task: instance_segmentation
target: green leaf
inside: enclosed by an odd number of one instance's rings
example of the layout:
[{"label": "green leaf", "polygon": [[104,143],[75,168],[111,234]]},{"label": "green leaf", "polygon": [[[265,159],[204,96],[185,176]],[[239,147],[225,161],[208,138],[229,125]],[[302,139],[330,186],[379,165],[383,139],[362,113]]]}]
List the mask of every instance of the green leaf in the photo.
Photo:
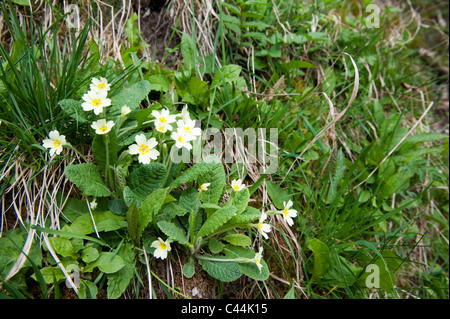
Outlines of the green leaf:
[{"label": "green leaf", "polygon": [[268,28],[269,26],[269,25],[261,21],[248,21],[243,24],[243,27],[248,28],[246,27],[252,28],[256,28],[260,31],[262,31]]},{"label": "green leaf", "polygon": [[[256,264],[257,263],[251,262],[239,263],[239,266],[243,274],[249,277],[261,281],[269,279],[269,271],[267,263],[262,259],[260,262],[262,266],[261,271]],[[224,252],[228,258],[244,258],[253,259],[256,253],[252,249],[248,248],[232,246],[228,244],[224,250]]]},{"label": "green leaf", "polygon": [[250,246],[252,242],[250,238],[248,236],[241,234],[230,234],[223,237],[223,241],[224,240],[233,245],[238,246]]},{"label": "green leaf", "polygon": [[296,299],[295,294],[295,287],[293,284],[292,286],[283,298],[284,299]]},{"label": "green leaf", "polygon": [[179,205],[188,211],[194,211],[196,210],[197,202],[198,190],[192,187],[186,188],[188,189],[183,190],[180,196],[179,201]]},{"label": "green leaf", "polygon": [[328,269],[330,265],[331,261],[330,251],[327,245],[315,238],[308,240],[307,247],[313,251],[314,255],[314,261],[312,281],[318,281],[324,276]]},{"label": "green leaf", "polygon": [[85,163],[81,164],[78,164],[66,166],[64,172],[68,179],[73,183],[85,194],[89,196],[102,197],[111,196],[112,194],[108,187],[104,184],[99,172],[94,164],[90,163]]},{"label": "green leaf", "polygon": [[153,75],[147,78],[150,83],[152,92],[153,91],[160,91],[167,92],[170,90],[170,86],[171,82],[170,79],[163,75],[156,74],[158,75]]},{"label": "green leaf", "polygon": [[151,194],[143,201],[141,206],[139,209],[139,220],[137,232],[137,242],[139,242],[141,236],[143,231],[152,220],[154,216],[158,213],[165,201],[166,195],[168,188],[162,188],[164,189],[159,189],[155,191]]},{"label": "green leaf", "polygon": [[87,263],[95,262],[94,261],[98,258],[100,254],[99,254],[98,250],[93,247],[88,247],[84,249],[83,250],[81,256],[82,260]]},{"label": "green leaf", "polygon": [[143,197],[139,196],[132,191],[129,186],[126,186],[123,190],[123,196],[125,204],[129,207],[135,204],[136,204],[139,208],[142,203],[142,198]]},{"label": "green leaf", "polygon": [[135,244],[135,245],[139,245],[138,239],[139,219],[139,212],[137,207],[136,204],[132,204],[129,208],[126,214],[127,224],[128,222],[128,229],[131,236]]},{"label": "green leaf", "polygon": [[80,282],[80,286],[78,290],[78,295],[80,299],[96,299],[97,293],[98,295],[98,289],[96,285],[90,281],[81,279]]},{"label": "green leaf", "polygon": [[334,172],[333,177],[331,180],[329,191],[327,196],[326,203],[329,204],[333,202],[337,194],[337,189],[340,184],[341,179],[344,178],[346,167],[345,158],[341,148],[340,148],[334,161]]},{"label": "green leaf", "polygon": [[49,237],[49,240],[52,248],[59,254],[64,257],[68,257],[72,255],[73,253],[73,247],[69,239],[60,237]]},{"label": "green leaf", "polygon": [[[212,261],[208,260],[198,259],[198,262],[207,273],[214,278],[223,282],[231,282],[236,280],[240,278],[242,274],[238,263],[234,262],[228,262]],[[218,255],[214,258],[220,258]]]},{"label": "green leaf", "polygon": [[86,235],[95,232],[94,226],[92,222],[93,217],[98,232],[105,231],[112,231],[120,229],[125,227],[128,225],[123,216],[119,216],[109,211],[93,211],[92,216],[88,213],[81,216],[76,219],[70,226],[70,230],[74,233],[82,235]]},{"label": "green leaf", "polygon": [[60,236],[60,237],[71,238],[81,239],[91,241],[99,244],[103,246],[108,246],[106,243],[99,239],[95,238],[94,238],[73,232],[69,226],[67,225],[64,226],[61,231],[53,229],[40,227],[40,226],[33,225],[30,227],[39,231]]},{"label": "green leaf", "polygon": [[204,161],[195,164],[184,171],[182,175],[178,176],[170,185],[170,187],[174,188],[178,187],[183,184],[185,184],[198,179],[201,176],[203,176],[207,174],[213,167],[213,163],[208,163]]},{"label": "green leaf", "polygon": [[[208,92],[208,88],[207,87],[208,83],[201,80],[196,77],[192,77],[188,80],[187,84],[187,88],[189,92],[190,95],[192,96],[194,100],[193,99],[194,104],[201,104],[201,103],[205,97],[206,93]],[[186,102],[184,98],[183,96],[183,100],[187,103],[192,102],[188,100]]]},{"label": "green leaf", "polygon": [[326,32],[309,32],[306,36],[309,41],[325,41],[329,40],[328,35]]},{"label": "green leaf", "polygon": [[284,207],[283,202],[287,202],[291,197],[288,190],[284,189],[280,189],[282,188],[277,184],[270,181],[265,181],[267,187],[267,191],[272,201],[276,208],[282,210]]},{"label": "green leaf", "polygon": [[166,181],[167,175],[167,171],[164,165],[157,163],[147,164],[141,165],[136,169],[131,172],[127,178],[127,183],[131,191],[142,201],[146,199],[148,195],[152,194],[154,191],[163,187]]},{"label": "green leaf", "polygon": [[183,245],[189,244],[188,243],[185,231],[178,227],[174,224],[166,221],[162,221],[157,223],[158,226],[160,230],[172,240],[176,241]]},{"label": "green leaf", "polygon": [[116,272],[111,274],[107,274],[108,282],[107,291],[107,295],[108,299],[115,299],[120,297],[125,291],[129,285],[131,280],[135,275],[135,257],[134,250],[131,244],[125,244],[121,248],[116,255],[121,256],[125,264],[123,268]]},{"label": "green leaf", "polygon": [[182,267],[183,275],[187,278],[191,278],[194,276],[195,272],[195,267],[194,260],[193,256],[190,256],[188,262]]},{"label": "green leaf", "polygon": [[249,206],[247,206],[243,213],[240,214],[232,217],[226,224],[224,224],[223,228],[230,229],[231,226],[236,225],[242,224],[246,224],[259,219],[261,215],[261,212],[257,209],[253,207]]},{"label": "green leaf", "polygon": [[[45,267],[41,269],[40,270],[41,274],[43,277],[46,284],[53,284],[55,278],[57,281],[65,278],[65,276],[59,267]],[[34,274],[30,276],[35,280],[37,280],[36,275],[37,274]]]},{"label": "green leaf", "polygon": [[135,23],[138,19],[138,14],[137,16],[136,11],[127,21],[125,27],[125,31],[127,35],[128,39],[130,43],[130,47],[133,47],[139,45],[139,38],[138,29]]},{"label": "green leaf", "polygon": [[158,221],[163,221],[161,220],[170,221],[175,217],[178,216],[184,216],[188,211],[187,209],[175,203],[171,202],[170,203],[164,204],[160,210],[159,213],[158,217]]},{"label": "green leaf", "polygon": [[384,180],[382,185],[379,189],[377,196],[382,198],[380,199],[389,198],[393,194],[401,189],[407,189],[409,186],[409,182],[412,176],[412,174],[408,171],[400,171],[388,177]]},{"label": "green leaf", "polygon": [[194,70],[196,65],[197,50],[195,42],[192,37],[191,37],[186,33],[183,32],[181,42],[181,52],[185,66],[188,70]]},{"label": "green leaf", "polygon": [[65,217],[71,222],[72,222],[78,217],[86,213],[89,213],[89,210],[87,202],[85,199],[79,199],[70,197],[66,201],[62,212],[64,216]]},{"label": "green leaf", "polygon": [[117,272],[125,266],[125,263],[122,257],[112,252],[102,252],[97,260],[93,263],[86,266],[87,269],[92,269],[96,267],[98,267],[100,271],[109,274]]},{"label": "green leaf", "polygon": [[231,200],[231,205],[236,207],[236,215],[238,215],[242,213],[247,207],[250,197],[249,188],[245,188],[235,193]]},{"label": "green leaf", "polygon": [[410,136],[407,137],[404,141],[404,143],[410,142],[413,143],[420,143],[443,139],[448,138],[448,135],[433,132],[429,132],[427,133],[421,133]]},{"label": "green leaf", "polygon": [[77,100],[69,99],[65,99],[60,101],[58,103],[65,113],[71,117],[71,118],[75,119],[77,123],[82,124],[90,123],[86,116],[86,113],[81,106],[82,102]]},{"label": "green leaf", "polygon": [[305,61],[295,60],[293,60],[288,63],[288,67],[289,69],[306,68],[316,68],[315,65],[309,62]]},{"label": "green leaf", "polygon": [[328,270],[321,280],[321,283],[342,287],[349,287],[353,285],[356,281],[358,275],[363,268],[357,267],[343,257],[338,255],[337,253],[333,253],[331,259],[331,264]]},{"label": "green leaf", "polygon": [[130,87],[121,89],[118,93],[111,98],[111,105],[108,109],[108,115],[114,118],[121,115],[121,110],[122,106],[127,105],[131,110],[135,110],[139,109],[141,102],[148,96],[151,87],[150,83],[146,80],[142,80],[131,85]]},{"label": "green leaf", "polygon": [[212,237],[208,242],[208,246],[211,252],[215,254],[217,254],[221,252],[225,246],[226,245],[222,243],[214,237]]},{"label": "green leaf", "polygon": [[225,83],[234,83],[236,86],[241,87],[242,83],[245,87],[245,82],[243,83],[243,79],[239,77],[242,69],[240,66],[236,65],[227,65],[216,71],[210,88],[214,88],[218,86],[225,85]]},{"label": "green leaf", "polygon": [[217,229],[224,224],[233,217],[237,210],[235,206],[225,206],[218,210],[209,217],[205,222],[201,228],[198,233],[198,237],[206,236],[212,233]]},{"label": "green leaf", "polygon": [[12,2],[18,5],[29,6],[30,6],[30,0],[12,0]]},{"label": "green leaf", "polygon": [[108,207],[114,214],[118,215],[125,216],[127,211],[128,211],[128,207],[125,202],[121,199],[119,198],[115,198],[108,203]]}]

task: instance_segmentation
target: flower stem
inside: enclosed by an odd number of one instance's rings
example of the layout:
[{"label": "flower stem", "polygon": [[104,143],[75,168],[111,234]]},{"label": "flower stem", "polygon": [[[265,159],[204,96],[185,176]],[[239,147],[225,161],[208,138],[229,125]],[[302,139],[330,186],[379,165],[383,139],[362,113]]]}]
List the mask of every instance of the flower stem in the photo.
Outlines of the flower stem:
[{"label": "flower stem", "polygon": [[203,255],[198,255],[196,254],[195,256],[197,259],[210,261],[227,262],[235,262],[242,263],[253,262],[253,260],[249,258],[244,258],[226,259],[210,257],[207,257]]}]

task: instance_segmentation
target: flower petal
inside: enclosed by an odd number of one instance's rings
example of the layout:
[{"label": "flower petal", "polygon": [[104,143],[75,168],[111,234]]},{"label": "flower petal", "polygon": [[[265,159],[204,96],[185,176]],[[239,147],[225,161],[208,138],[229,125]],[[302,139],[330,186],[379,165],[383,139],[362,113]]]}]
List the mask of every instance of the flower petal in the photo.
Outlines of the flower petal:
[{"label": "flower petal", "polygon": [[147,145],[147,140],[144,134],[140,134],[135,136],[135,140],[137,144],[137,145],[141,146],[139,145],[143,144]]},{"label": "flower petal", "polygon": [[128,150],[129,154],[136,155],[134,154],[139,154],[139,146],[137,144],[133,144],[129,146]]}]

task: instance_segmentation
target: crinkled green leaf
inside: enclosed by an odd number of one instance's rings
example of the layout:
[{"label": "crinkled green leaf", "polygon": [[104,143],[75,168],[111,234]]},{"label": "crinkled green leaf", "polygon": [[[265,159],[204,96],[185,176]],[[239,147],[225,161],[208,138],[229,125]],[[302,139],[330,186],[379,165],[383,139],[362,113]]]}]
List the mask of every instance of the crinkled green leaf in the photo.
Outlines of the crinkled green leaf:
[{"label": "crinkled green leaf", "polygon": [[170,187],[174,188],[178,187],[183,184],[185,184],[198,179],[201,176],[203,176],[207,174],[213,167],[214,163],[208,163],[204,161],[195,164],[186,170],[179,176],[170,184]]},{"label": "crinkled green leaf", "polygon": [[143,201],[141,206],[139,209],[139,220],[137,232],[137,241],[139,242],[141,236],[143,231],[152,220],[154,215],[158,213],[164,203],[166,196],[168,188],[162,188],[164,189],[159,189],[155,191],[151,194]]},{"label": "crinkled green leaf", "polygon": [[172,240],[176,241],[183,245],[189,244],[188,243],[188,242],[185,231],[174,224],[167,221],[161,221],[157,223],[157,224],[160,230]]},{"label": "crinkled green leaf", "polygon": [[143,80],[133,84],[129,87],[121,89],[118,93],[111,98],[111,105],[108,109],[108,115],[114,118],[121,115],[121,110],[122,106],[126,105],[132,110],[139,109],[141,103],[148,95],[150,91],[150,84],[147,80]]},{"label": "crinkled green leaf", "polygon": [[195,266],[194,259],[191,255],[188,261],[183,267],[182,272],[183,270],[183,274],[186,278],[190,278],[194,276],[195,272]]},{"label": "crinkled green leaf", "polygon": [[229,220],[233,217],[237,210],[235,206],[225,206],[218,210],[214,213],[206,220],[201,228],[198,233],[198,237],[206,236],[212,233]]},{"label": "crinkled green leaf", "polygon": [[66,166],[64,171],[69,180],[73,183],[85,194],[89,196],[100,197],[104,197],[112,195],[112,194],[108,187],[104,183],[97,168],[94,164],[90,163],[81,163],[83,164],[78,164]]},{"label": "crinkled green leaf", "polygon": [[169,202],[169,203],[163,205],[159,212],[158,217],[158,221],[163,221],[161,220],[170,221],[175,217],[178,216],[184,216],[188,211],[187,209],[173,202]]},{"label": "crinkled green leaf", "polygon": [[252,242],[250,238],[248,236],[241,234],[230,234],[223,237],[223,240],[233,245],[238,246],[250,246]]},{"label": "crinkled green leaf", "polygon": [[128,186],[132,192],[134,194],[142,201],[146,199],[152,192],[163,187],[166,181],[167,175],[167,171],[164,165],[157,163],[147,164],[141,165],[130,173],[127,179]]},{"label": "crinkled green leaf", "polygon": [[215,254],[217,254],[221,252],[225,246],[226,245],[222,243],[214,237],[212,237],[208,242],[208,246],[211,252]]},{"label": "crinkled green leaf", "polygon": [[65,99],[60,101],[58,103],[65,113],[75,120],[80,124],[84,124],[89,123],[89,121],[86,116],[86,111],[83,110],[82,105],[81,107],[82,102],[78,100],[69,99]]},{"label": "crinkled green leaf", "polygon": [[249,206],[247,206],[244,211],[240,214],[232,217],[228,223],[227,221],[227,226],[229,225],[247,223],[254,221],[259,219],[261,215],[261,212],[257,209],[253,207]]},{"label": "crinkled green leaf", "polygon": [[201,185],[205,183],[210,183],[207,191],[202,191],[201,196],[201,202],[206,203],[217,204],[223,196],[224,189],[226,185],[226,176],[223,164],[219,163],[211,164],[211,169],[208,174],[199,176],[198,181],[198,185]]},{"label": "crinkled green leaf", "polygon": [[238,215],[242,213],[246,208],[248,204],[250,197],[249,188],[245,188],[241,190],[237,192],[236,191],[231,201],[231,205],[235,206],[237,210],[236,209],[236,214]]},{"label": "crinkled green leaf", "polygon": [[[223,282],[231,282],[236,280],[240,278],[242,274],[241,270],[237,262],[231,262],[213,261],[198,259],[198,262],[207,273],[214,278]],[[220,259],[220,256],[215,256],[214,259]]]}]

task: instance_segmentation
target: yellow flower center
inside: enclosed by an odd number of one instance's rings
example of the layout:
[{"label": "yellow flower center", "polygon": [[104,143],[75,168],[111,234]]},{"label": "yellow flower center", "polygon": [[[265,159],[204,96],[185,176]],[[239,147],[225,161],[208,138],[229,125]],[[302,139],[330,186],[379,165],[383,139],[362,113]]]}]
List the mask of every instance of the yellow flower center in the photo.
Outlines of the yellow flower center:
[{"label": "yellow flower center", "polygon": [[92,101],[92,105],[96,107],[100,106],[102,103],[101,99],[93,99]]},{"label": "yellow flower center", "polygon": [[104,132],[108,130],[108,127],[107,127],[103,125],[104,126],[102,126],[98,129],[102,132]]},{"label": "yellow flower center", "polygon": [[149,147],[146,145],[142,144],[139,149],[139,152],[143,155],[147,154],[149,151]]},{"label": "yellow flower center", "polygon": [[161,132],[163,132],[165,128],[164,126],[160,126],[158,130]]},{"label": "yellow flower center", "polygon": [[162,242],[158,245],[160,245],[160,249],[162,250],[166,250],[167,247],[165,243],[163,242]]},{"label": "yellow flower center", "polygon": [[191,127],[185,127],[184,129],[186,133],[192,133],[191,129],[189,128]]},{"label": "yellow flower center", "polygon": [[288,210],[286,207],[284,210],[284,216],[287,217],[288,215]]},{"label": "yellow flower center", "polygon": [[239,186],[237,185],[235,185],[233,186],[234,190],[238,191],[239,190]]},{"label": "yellow flower center", "polygon": [[181,135],[178,139],[179,142],[183,144],[185,143],[185,140]]},{"label": "yellow flower center", "polygon": [[201,188],[202,190],[206,190],[206,188],[202,183]]},{"label": "yellow flower center", "polygon": [[161,117],[160,116],[159,121],[163,123],[167,122],[168,121],[164,118],[166,117]]},{"label": "yellow flower center", "polygon": [[258,224],[260,229],[263,229],[263,224],[261,220],[259,223],[260,224]]},{"label": "yellow flower center", "polygon": [[59,140],[55,140],[53,143],[53,145],[55,148],[59,148],[61,146],[61,142]]},{"label": "yellow flower center", "polygon": [[257,258],[256,260],[256,264],[259,264],[260,262],[260,258]]},{"label": "yellow flower center", "polygon": [[98,83],[98,89],[105,89],[106,88],[104,83],[100,83],[99,85]]}]

